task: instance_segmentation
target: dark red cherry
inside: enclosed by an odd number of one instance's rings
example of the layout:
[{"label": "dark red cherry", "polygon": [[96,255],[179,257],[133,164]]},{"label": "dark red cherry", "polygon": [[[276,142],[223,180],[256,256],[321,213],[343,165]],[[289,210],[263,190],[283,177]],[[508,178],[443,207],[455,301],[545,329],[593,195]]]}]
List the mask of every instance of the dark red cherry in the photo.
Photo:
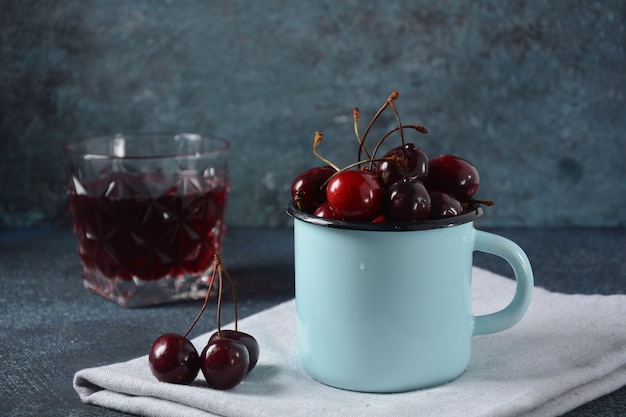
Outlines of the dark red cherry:
[{"label": "dark red cherry", "polygon": [[430,190],[437,190],[446,192],[452,195],[461,201],[465,201],[471,198],[476,192],[479,186],[480,180],[477,169],[468,161],[456,156],[447,154],[438,156],[430,160],[429,165],[429,173],[427,181],[427,185]]},{"label": "dark red cherry", "polygon": [[462,204],[456,198],[449,194],[441,191],[430,191],[431,203],[431,210],[430,219],[438,219],[452,217],[462,214],[463,210]]},{"label": "dark red cherry", "polygon": [[249,334],[240,331],[230,330],[220,330],[220,332],[216,332],[210,337],[208,342],[209,344],[216,340],[220,339],[220,337],[226,339],[231,339],[239,341],[243,343],[247,349],[249,354],[249,364],[248,373],[254,368],[258,361],[260,350],[259,344],[255,338]]},{"label": "dark red cherry", "polygon": [[311,213],[321,204],[326,200],[326,189],[325,182],[337,171],[329,166],[320,166],[308,169],[302,173],[293,181],[291,191],[294,202],[301,211]]},{"label": "dark red cherry", "polygon": [[431,209],[431,200],[428,191],[421,181],[417,179],[408,179],[404,178],[390,185],[386,195],[386,199],[383,204],[385,211],[385,217],[390,220],[401,221],[408,221],[425,220],[429,218]]},{"label": "dark red cherry", "polygon": [[386,186],[394,183],[402,178],[415,178],[424,181],[428,175],[429,167],[429,162],[428,157],[425,152],[413,143],[406,143],[404,146],[400,145],[388,151],[383,157],[395,157],[400,159],[383,161],[378,164],[376,172],[382,184]]},{"label": "dark red cherry", "polygon": [[332,176],[328,183],[326,193],[328,202],[333,211],[342,218],[346,220],[357,221],[369,221],[380,214],[380,206],[383,192],[382,187],[376,176],[369,171],[363,170],[347,170],[336,173]]},{"label": "dark red cherry", "polygon": [[208,385],[213,388],[223,390],[231,389],[237,385],[244,379],[248,372],[250,360],[248,350],[242,342],[232,339],[219,338],[207,344],[201,355],[200,362],[200,367]]},{"label": "dark red cherry", "polygon": [[193,344],[186,338],[177,334],[169,333],[160,336],[154,342],[150,350],[149,357],[149,362],[152,373],[159,381],[180,384],[189,384],[195,379],[200,369],[200,358]]}]

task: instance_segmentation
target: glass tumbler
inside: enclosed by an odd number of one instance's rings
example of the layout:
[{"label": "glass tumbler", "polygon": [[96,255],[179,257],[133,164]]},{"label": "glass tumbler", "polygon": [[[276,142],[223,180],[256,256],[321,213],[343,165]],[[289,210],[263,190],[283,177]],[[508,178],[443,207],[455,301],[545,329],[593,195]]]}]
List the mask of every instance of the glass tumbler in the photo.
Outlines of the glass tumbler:
[{"label": "glass tumbler", "polygon": [[228,159],[229,143],[222,139],[196,134],[162,134],[120,135],[105,137],[95,137],[67,142],[63,146],[69,209],[73,219],[73,230],[77,238],[84,286],[89,290],[125,307],[141,307],[188,299],[204,298],[207,290],[215,252],[219,251],[225,234],[224,218],[230,186],[228,175]]}]

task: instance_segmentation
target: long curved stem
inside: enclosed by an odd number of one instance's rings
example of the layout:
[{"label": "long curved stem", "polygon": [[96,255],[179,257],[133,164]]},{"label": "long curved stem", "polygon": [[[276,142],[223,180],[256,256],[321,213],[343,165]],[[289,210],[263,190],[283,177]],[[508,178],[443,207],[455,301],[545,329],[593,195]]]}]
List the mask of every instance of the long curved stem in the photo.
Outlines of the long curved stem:
[{"label": "long curved stem", "polygon": [[374,158],[355,162],[341,169],[341,171],[345,171],[360,165],[363,165],[368,163],[373,164],[374,162],[389,161],[396,162],[402,159],[399,157],[394,156],[390,157],[386,157]]},{"label": "long curved stem", "polygon": [[325,187],[333,176],[337,174],[355,167],[369,163],[372,164],[375,162],[387,161],[391,161],[397,163],[403,158],[392,156],[389,157],[385,157],[368,159],[355,162],[344,167],[337,171],[337,173],[330,177],[322,184],[320,188]]},{"label": "long curved stem", "polygon": [[218,338],[221,338],[221,306],[223,286],[222,272],[223,268],[220,261],[220,268],[218,273],[219,277],[218,297],[217,304],[217,328]]},{"label": "long curved stem", "polygon": [[221,261],[217,252],[214,257],[214,264],[213,269],[210,280],[209,286],[206,293],[203,305],[202,305],[201,309],[183,336],[186,338],[194,327],[206,309],[215,280]]},{"label": "long curved stem", "polygon": [[[420,125],[404,125],[406,126],[397,127],[391,130],[380,139],[373,151],[372,156],[373,156],[372,161],[377,160],[376,155],[380,147],[385,140],[394,133],[400,130],[401,132],[405,129],[413,129],[421,133],[426,134],[428,133],[427,129]],[[372,166],[371,164],[370,170]]]},{"label": "long curved stem", "polygon": [[234,284],[225,266],[222,266],[222,270],[228,282],[231,289],[231,293],[233,298],[234,310],[234,323],[235,331],[237,331],[238,327],[238,306],[236,293]]},{"label": "long curved stem", "polygon": [[[359,143],[359,152],[364,151],[368,159],[371,159],[371,155],[369,153],[367,149],[364,145],[364,138],[361,138],[358,127],[358,122],[360,118],[360,111],[358,108],[354,108],[353,113],[353,119],[354,129],[357,140]],[[359,160],[360,158],[360,152],[359,154]]]},{"label": "long curved stem", "polygon": [[405,146],[405,140],[399,114],[397,110],[393,101],[390,101],[389,104],[395,116],[397,123],[397,128],[399,129],[400,133],[403,152],[403,156],[405,159],[407,158]]},{"label": "long curved stem", "polygon": [[[397,91],[393,91],[385,102],[374,116],[370,122],[362,138],[362,142],[364,143],[367,136],[369,132],[379,117],[385,109],[389,106],[390,102],[394,101],[399,97],[399,93]],[[361,160],[361,149],[364,147],[360,145],[357,160]]]},{"label": "long curved stem", "polygon": [[316,157],[317,157],[325,163],[327,164],[337,171],[340,171],[340,168],[324,157],[317,152],[317,147],[320,145],[323,140],[323,134],[319,129],[315,134],[313,147],[313,151]]}]

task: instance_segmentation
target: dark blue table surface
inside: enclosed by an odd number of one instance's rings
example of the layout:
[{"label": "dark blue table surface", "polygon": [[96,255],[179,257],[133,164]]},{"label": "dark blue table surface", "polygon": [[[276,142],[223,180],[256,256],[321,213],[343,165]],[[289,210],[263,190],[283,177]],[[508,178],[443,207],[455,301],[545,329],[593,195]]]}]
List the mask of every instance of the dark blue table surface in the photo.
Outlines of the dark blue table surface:
[{"label": "dark blue table surface", "polygon": [[[0,231],[0,361],[2,372],[0,380],[0,416],[120,416],[125,414],[82,404],[72,386],[73,374],[80,369],[127,360],[146,354],[154,338],[162,333],[171,331],[184,332],[200,307],[201,302],[190,302],[140,309],[125,309],[86,291],[81,282],[75,241],[71,232],[63,230],[28,230],[24,231]],[[515,230],[503,229],[493,231],[515,240],[527,253],[535,270],[536,285],[557,292],[591,294],[624,294],[626,290],[626,230]],[[291,229],[228,230],[223,250],[223,259],[238,290],[240,316],[244,317],[294,297],[293,262],[293,239]],[[626,416],[626,386],[617,391],[586,404],[566,414],[571,417],[592,416]],[[513,276],[510,267],[503,261],[490,255],[476,254],[475,264],[506,276]],[[214,327],[215,314],[207,310],[206,316],[191,336],[203,333]]]}]

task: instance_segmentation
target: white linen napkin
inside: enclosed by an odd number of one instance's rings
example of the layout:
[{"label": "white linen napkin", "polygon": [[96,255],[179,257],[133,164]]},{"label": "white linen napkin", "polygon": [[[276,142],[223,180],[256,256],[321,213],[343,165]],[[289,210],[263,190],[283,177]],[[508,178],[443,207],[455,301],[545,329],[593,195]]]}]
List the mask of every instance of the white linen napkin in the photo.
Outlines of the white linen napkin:
[{"label": "white linen napkin", "polygon": [[[183,386],[158,382],[151,374],[146,355],[123,363],[81,370],[74,376],[74,387],[83,402],[143,416],[157,417],[196,416],[352,416],[357,417],[380,416],[513,416],[517,415],[556,416],[626,385],[626,295],[567,295],[536,288],[529,311],[519,324],[504,332],[473,338],[471,362],[465,373],[448,384],[430,389],[398,394],[374,394],[350,392],[329,387],[315,381],[301,368],[297,357],[295,335],[295,302],[291,300],[240,321],[238,328],[255,336],[261,347],[260,359],[256,367],[241,384],[229,391],[213,390],[205,387],[201,372],[193,385]],[[515,281],[474,267],[473,300],[476,315],[493,312],[507,304],[514,293]],[[192,340],[200,352],[211,333]]]}]

